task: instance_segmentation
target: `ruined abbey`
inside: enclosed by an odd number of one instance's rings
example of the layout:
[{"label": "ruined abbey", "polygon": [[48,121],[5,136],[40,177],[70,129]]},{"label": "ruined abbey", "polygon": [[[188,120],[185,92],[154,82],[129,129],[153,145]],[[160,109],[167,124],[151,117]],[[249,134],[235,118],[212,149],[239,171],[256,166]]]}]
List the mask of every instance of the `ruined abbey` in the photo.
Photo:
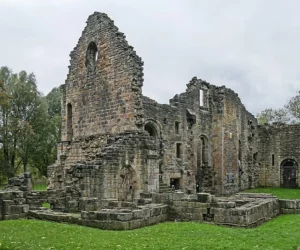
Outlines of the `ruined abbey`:
[{"label": "ruined abbey", "polygon": [[[52,209],[69,212],[88,211],[99,211],[105,208],[111,208],[113,203],[120,205],[144,203],[152,197],[152,202],[162,203],[172,195],[172,201],[181,200],[186,197],[211,204],[211,196],[221,196],[233,194],[246,189],[257,187],[300,187],[298,163],[300,159],[300,125],[269,125],[259,126],[255,117],[247,111],[237,94],[224,86],[215,86],[194,76],[187,84],[186,91],[171,98],[168,104],[160,104],[142,94],[143,78],[143,61],[125,39],[125,35],[118,30],[114,23],[106,14],[96,12],[88,18],[87,24],[76,46],[70,55],[70,64],[66,82],[61,87],[63,93],[62,106],[62,139],[58,146],[58,155],[56,163],[48,168],[49,187],[46,200],[50,201]],[[215,216],[215,222],[218,217],[216,209],[213,216],[209,206],[199,206],[199,218],[194,210],[188,219],[204,220]],[[272,217],[279,211],[278,202],[273,200],[268,205],[269,216]],[[185,217],[178,207],[190,207],[184,203],[173,204],[178,215]],[[240,207],[249,200],[234,204],[227,202],[224,208]],[[164,207],[160,207],[157,216],[165,215]],[[81,218],[86,219],[94,215],[83,213]],[[157,221],[164,221],[161,216]],[[228,221],[233,220],[232,214]]]}]

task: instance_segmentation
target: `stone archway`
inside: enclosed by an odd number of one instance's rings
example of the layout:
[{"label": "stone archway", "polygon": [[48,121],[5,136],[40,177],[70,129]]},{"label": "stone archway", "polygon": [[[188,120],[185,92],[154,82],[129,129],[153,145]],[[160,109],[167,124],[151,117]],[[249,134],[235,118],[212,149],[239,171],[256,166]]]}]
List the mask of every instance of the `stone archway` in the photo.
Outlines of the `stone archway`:
[{"label": "stone archway", "polygon": [[133,199],[137,197],[139,188],[139,183],[136,172],[131,166],[132,165],[125,165],[120,169],[118,179],[118,200],[125,201],[133,201]]},{"label": "stone archway", "polygon": [[296,161],[292,159],[285,159],[281,164],[281,171],[282,187],[291,188],[296,188],[297,186],[297,171],[298,165]]}]

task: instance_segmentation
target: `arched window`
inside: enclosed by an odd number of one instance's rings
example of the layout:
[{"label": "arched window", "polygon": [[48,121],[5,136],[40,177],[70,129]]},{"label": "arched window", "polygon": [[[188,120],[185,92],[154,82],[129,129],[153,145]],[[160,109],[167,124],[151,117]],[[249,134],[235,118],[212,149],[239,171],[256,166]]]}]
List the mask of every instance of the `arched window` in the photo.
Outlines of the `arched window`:
[{"label": "arched window", "polygon": [[93,42],[91,42],[88,47],[87,49],[86,56],[86,60],[85,64],[88,72],[92,72],[95,71],[96,66],[96,62],[97,62],[99,56],[98,54],[98,50],[96,44]]},{"label": "arched window", "polygon": [[71,141],[73,136],[73,132],[72,117],[72,105],[69,103],[68,102],[67,109],[67,140]]},{"label": "arched window", "polygon": [[147,131],[149,134],[149,135],[155,139],[156,138],[158,134],[157,135],[157,131],[154,125],[150,123],[146,123],[144,128],[146,132]]}]

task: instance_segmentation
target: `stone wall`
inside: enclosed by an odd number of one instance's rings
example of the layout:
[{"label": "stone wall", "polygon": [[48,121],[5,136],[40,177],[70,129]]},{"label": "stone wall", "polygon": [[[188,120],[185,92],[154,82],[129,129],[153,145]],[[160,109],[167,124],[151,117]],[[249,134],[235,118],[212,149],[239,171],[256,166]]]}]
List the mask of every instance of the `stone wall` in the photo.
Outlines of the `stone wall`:
[{"label": "stone wall", "polygon": [[280,212],[283,214],[300,214],[300,200],[295,200],[281,199],[279,200],[280,206]]},{"label": "stone wall", "polygon": [[65,85],[62,87],[63,91],[62,114],[62,141],[70,141],[74,138],[99,134],[116,133],[134,129],[140,125],[142,117],[141,96],[141,89],[143,82],[143,63],[141,59],[127,42],[124,34],[120,32],[113,22],[106,14],[96,12],[92,15],[88,17],[87,24],[75,48],[70,54],[70,62],[69,71]]},{"label": "stone wall", "polygon": [[49,190],[55,193],[58,189],[59,195],[63,199],[57,200],[54,199],[54,203],[60,203],[59,207],[67,211],[79,206],[79,199],[82,197],[93,197],[101,199],[108,199],[131,200],[139,198],[141,193],[148,192],[158,192],[159,186],[159,153],[158,144],[146,132],[142,131],[129,131],[112,136],[107,137],[105,145],[101,144],[99,137],[90,137],[83,140],[74,141],[68,146],[68,150],[81,151],[84,156],[84,160],[71,163],[68,152],[67,151],[65,160],[61,158],[61,163],[49,169],[50,175],[50,183]]},{"label": "stone wall", "polygon": [[293,177],[295,182],[295,187],[300,187],[300,174],[298,164],[300,160],[300,147],[299,143],[300,133],[300,125],[290,125],[278,124],[276,125],[272,125],[258,126],[258,154],[259,182],[258,186],[269,187],[279,187],[284,186],[284,182],[283,163],[288,160],[295,165],[295,175],[291,176],[291,182]]},{"label": "stone wall", "polygon": [[227,225],[241,227],[252,227],[260,224],[277,216],[280,211],[280,207],[278,199],[268,194],[251,194],[241,193],[231,197],[216,197],[209,194],[199,193],[196,195],[186,195],[183,193],[175,193],[173,194],[158,194],[154,195],[153,200],[155,202],[161,202],[169,205],[169,220],[178,221],[196,221],[200,222],[207,221],[222,225]]},{"label": "stone wall", "polygon": [[[257,186],[257,172],[253,156],[257,152],[256,143],[256,130],[257,122],[254,116],[247,111],[236,93],[224,87],[217,87],[194,77],[187,86],[187,91],[170,99],[170,105],[160,104],[144,96],[143,101],[145,121],[145,130],[154,130],[153,134],[160,141],[162,162],[160,167],[163,181],[171,186],[172,179],[179,179],[179,186],[182,191],[192,193],[201,191],[219,194],[230,194],[240,190]],[[181,144],[181,152],[179,157],[177,144]]]},{"label": "stone wall", "polygon": [[26,204],[26,199],[25,192],[16,190],[12,191],[13,190],[4,190],[0,191],[0,220],[17,219],[22,218],[26,216],[28,211],[29,211],[29,206],[30,205]]}]

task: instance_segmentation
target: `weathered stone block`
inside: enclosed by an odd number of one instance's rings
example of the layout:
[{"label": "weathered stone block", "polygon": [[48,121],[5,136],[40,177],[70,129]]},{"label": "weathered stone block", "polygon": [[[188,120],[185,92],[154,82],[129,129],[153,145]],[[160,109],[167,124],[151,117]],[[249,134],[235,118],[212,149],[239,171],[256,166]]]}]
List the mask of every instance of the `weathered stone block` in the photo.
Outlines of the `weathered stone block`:
[{"label": "weathered stone block", "polygon": [[133,210],[133,218],[136,219],[140,219],[144,218],[144,211],[142,210]]},{"label": "weathered stone block", "polygon": [[0,191],[0,200],[12,200],[13,199],[13,195],[11,191]]},{"label": "weathered stone block", "polygon": [[11,200],[3,200],[2,203],[3,213],[4,215],[8,215],[11,214],[11,208],[14,204],[15,203]]},{"label": "weathered stone block", "polygon": [[198,193],[196,194],[197,196],[197,200],[200,202],[205,203],[210,202],[210,196],[212,196],[208,193]]},{"label": "weathered stone block", "polygon": [[130,227],[129,225],[130,229],[136,229],[140,227],[140,220],[131,220],[130,223]]}]

